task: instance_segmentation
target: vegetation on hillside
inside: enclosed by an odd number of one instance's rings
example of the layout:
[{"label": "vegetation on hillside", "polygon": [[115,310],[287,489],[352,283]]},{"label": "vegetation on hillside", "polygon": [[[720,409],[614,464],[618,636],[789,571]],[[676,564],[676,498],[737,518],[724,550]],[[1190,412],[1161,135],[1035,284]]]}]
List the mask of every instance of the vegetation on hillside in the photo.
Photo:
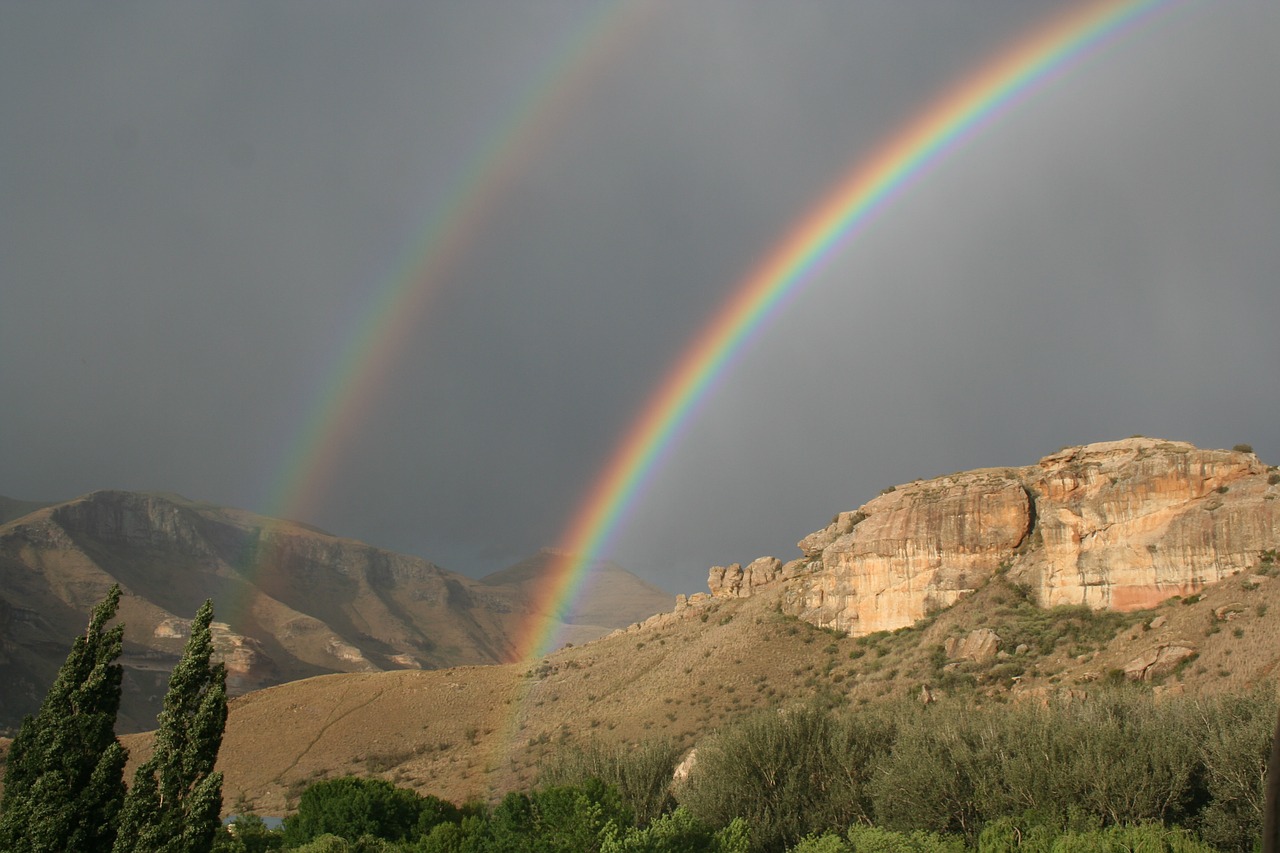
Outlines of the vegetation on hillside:
[{"label": "vegetation on hillside", "polygon": [[475,803],[457,807],[376,780],[340,779],[318,783],[303,793],[298,811],[273,840],[287,849],[314,851],[398,851],[504,853],[508,851],[794,851],[798,853],[862,853],[866,851],[980,851],[986,853],[1105,850],[1250,851],[1262,828],[1264,774],[1278,704],[1269,692],[1209,698],[1172,697],[1159,701],[1132,687],[1106,690],[1087,700],[983,705],[949,699],[929,705],[899,700],[856,709],[809,705],[759,712],[724,727],[700,746],[687,776],[670,785],[679,753],[663,742],[626,752],[599,746],[569,751],[531,790],[510,793],[493,807]]}]

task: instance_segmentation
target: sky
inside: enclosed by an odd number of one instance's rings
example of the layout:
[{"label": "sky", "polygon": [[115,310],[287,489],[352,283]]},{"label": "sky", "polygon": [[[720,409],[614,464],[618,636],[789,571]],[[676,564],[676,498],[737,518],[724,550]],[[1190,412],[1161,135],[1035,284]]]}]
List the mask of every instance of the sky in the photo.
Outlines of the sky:
[{"label": "sky", "polygon": [[[1052,0],[652,0],[606,4],[569,0],[440,2],[0,3],[0,495],[55,501],[98,489],[154,490],[291,518],[480,577],[556,543],[651,394],[760,260],[854,166],[957,81],[1069,4]],[[891,485],[977,467],[1030,464],[1063,446],[1143,434],[1221,448],[1249,442],[1264,462],[1280,465],[1280,168],[1280,5],[1268,0],[1175,0],[1067,65],[949,150],[836,249],[759,328],[692,410],[601,555],[674,593],[702,591],[709,566],[798,553],[796,541]],[[425,261],[430,234],[447,234],[445,261]]]}]

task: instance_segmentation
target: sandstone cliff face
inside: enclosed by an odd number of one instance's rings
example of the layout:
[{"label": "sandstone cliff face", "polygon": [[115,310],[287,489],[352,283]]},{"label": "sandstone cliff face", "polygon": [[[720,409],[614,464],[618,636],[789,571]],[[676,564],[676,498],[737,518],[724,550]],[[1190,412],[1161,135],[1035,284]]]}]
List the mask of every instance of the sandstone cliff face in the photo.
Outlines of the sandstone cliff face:
[{"label": "sandstone cliff face", "polygon": [[828,527],[799,542],[803,557],[786,564],[764,557],[746,569],[713,567],[708,582],[713,597],[749,596],[759,585],[784,584],[784,609],[816,624],[858,634],[901,628],[951,603],[1003,568],[1029,585],[1041,605],[1077,604],[1125,610],[1150,607],[1171,596],[1187,594],[1258,563],[1260,551],[1275,548],[1280,538],[1280,519],[1275,510],[1280,478],[1251,453],[1200,449],[1185,443],[1135,438],[1064,449],[1029,467],[972,471],[896,487],[857,509],[839,514]]}]

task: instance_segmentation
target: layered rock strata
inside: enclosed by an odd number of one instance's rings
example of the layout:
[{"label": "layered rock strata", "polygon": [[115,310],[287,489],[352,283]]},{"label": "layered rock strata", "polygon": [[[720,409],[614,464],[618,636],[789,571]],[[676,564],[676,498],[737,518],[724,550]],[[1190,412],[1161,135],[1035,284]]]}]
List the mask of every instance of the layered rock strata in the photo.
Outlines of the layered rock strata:
[{"label": "layered rock strata", "polygon": [[745,597],[766,586],[782,584],[784,609],[811,622],[858,635],[904,627],[960,598],[999,571],[1007,571],[1027,586],[1040,605],[1078,604],[1122,610],[1147,608],[1257,565],[1262,551],[1278,547],[1280,524],[1274,501],[1280,492],[1280,474],[1246,450],[1203,450],[1186,443],[1137,438],[1066,448],[1026,467],[971,471],[891,488],[858,509],[838,514],[830,525],[797,543],[803,556],[785,564],[775,558],[760,558],[748,566],[712,567],[708,583],[712,597]]}]

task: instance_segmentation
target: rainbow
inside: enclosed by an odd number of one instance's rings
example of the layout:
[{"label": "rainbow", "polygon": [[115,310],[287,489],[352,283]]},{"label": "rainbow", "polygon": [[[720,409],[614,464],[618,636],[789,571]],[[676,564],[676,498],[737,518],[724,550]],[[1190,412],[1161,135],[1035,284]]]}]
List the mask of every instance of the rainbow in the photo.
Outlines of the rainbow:
[{"label": "rainbow", "polygon": [[601,66],[612,61],[632,43],[654,11],[654,3],[608,0],[593,7],[525,90],[505,119],[480,147],[442,202],[433,206],[417,239],[406,247],[390,276],[381,276],[347,336],[326,364],[317,373],[312,405],[304,415],[283,460],[267,484],[259,504],[266,515],[281,518],[305,518],[313,515],[313,500],[324,491],[341,456],[340,447],[361,425],[364,413],[372,410],[385,388],[385,378],[455,266],[482,234],[486,222],[511,184],[526,172],[567,121],[573,107],[588,94]]},{"label": "rainbow", "polygon": [[805,279],[882,208],[889,199],[987,121],[1085,54],[1128,29],[1173,0],[1094,0],[1076,5],[1015,43],[944,94],[855,167],[773,247],[746,276],[657,387],[581,503],[561,537],[554,562],[522,636],[517,640],[517,660],[538,658],[555,648],[558,633],[590,573],[589,569],[604,552],[644,486],[712,383],[723,373],[752,336],[798,289]]}]

